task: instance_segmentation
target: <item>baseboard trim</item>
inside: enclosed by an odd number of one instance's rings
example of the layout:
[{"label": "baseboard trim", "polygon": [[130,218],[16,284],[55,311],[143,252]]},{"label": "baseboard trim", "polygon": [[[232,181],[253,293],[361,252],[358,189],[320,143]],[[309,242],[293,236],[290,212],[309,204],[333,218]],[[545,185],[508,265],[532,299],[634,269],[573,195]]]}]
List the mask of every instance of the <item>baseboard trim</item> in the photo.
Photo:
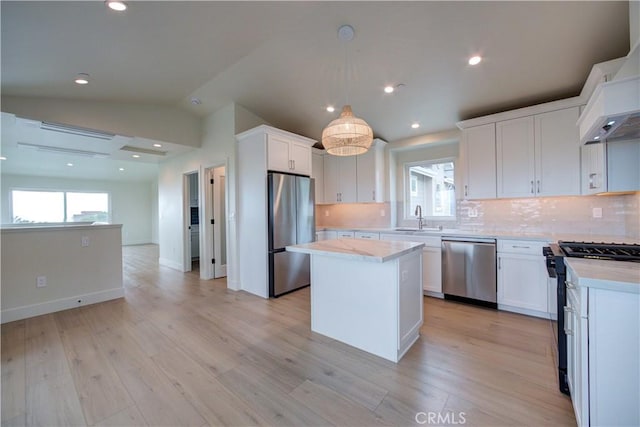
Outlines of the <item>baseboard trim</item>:
[{"label": "baseboard trim", "polygon": [[182,264],[176,262],[169,259],[163,258],[159,258],[158,261],[160,265],[182,272],[183,272],[183,268]]},{"label": "baseboard trim", "polygon": [[124,297],[124,288],[120,287],[108,290],[78,295],[71,297],[54,300],[41,303],[18,307],[2,310],[0,323],[5,323],[23,319],[56,312],[68,309],[97,303]]}]

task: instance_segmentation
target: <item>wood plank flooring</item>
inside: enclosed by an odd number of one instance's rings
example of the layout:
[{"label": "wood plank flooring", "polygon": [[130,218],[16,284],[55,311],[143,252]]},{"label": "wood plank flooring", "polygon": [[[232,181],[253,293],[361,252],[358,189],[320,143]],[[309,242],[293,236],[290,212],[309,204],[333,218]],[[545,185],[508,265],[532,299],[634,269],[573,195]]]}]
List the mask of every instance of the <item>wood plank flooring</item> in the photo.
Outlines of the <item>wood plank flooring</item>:
[{"label": "wood plank flooring", "polygon": [[196,272],[184,274],[158,265],[156,245],[124,247],[125,298],[2,325],[2,426],[52,426],[75,425],[118,426],[148,425],[155,426],[248,426],[252,425],[299,426],[332,426],[417,425],[416,414],[428,425],[429,412],[441,424],[465,421],[465,425],[489,426],[508,425],[576,425],[570,400],[557,390],[554,332],[550,321],[429,298],[424,299],[425,322],[418,342],[397,365],[310,331],[309,288],[269,301],[241,292],[227,291],[225,280],[201,281]]}]

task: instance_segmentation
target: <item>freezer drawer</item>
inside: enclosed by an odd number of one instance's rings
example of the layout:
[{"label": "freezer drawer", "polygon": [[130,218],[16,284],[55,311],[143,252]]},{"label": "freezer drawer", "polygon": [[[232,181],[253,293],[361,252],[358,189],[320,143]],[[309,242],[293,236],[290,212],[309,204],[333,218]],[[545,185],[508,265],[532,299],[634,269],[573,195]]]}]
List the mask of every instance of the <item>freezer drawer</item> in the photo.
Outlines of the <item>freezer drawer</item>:
[{"label": "freezer drawer", "polygon": [[310,284],[310,256],[306,254],[282,251],[269,254],[270,271],[269,284],[269,297],[275,297],[294,290],[298,288],[306,286]]}]

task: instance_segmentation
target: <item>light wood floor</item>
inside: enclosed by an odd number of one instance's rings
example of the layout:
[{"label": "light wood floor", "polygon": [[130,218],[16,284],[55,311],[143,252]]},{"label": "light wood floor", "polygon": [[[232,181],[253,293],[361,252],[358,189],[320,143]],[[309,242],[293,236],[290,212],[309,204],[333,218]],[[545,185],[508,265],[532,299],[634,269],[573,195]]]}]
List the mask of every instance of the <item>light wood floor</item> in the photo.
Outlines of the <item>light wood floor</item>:
[{"label": "light wood floor", "polygon": [[428,298],[424,300],[425,321],[419,341],[397,365],[311,332],[308,288],[275,300],[264,300],[242,292],[226,291],[225,280],[201,281],[196,273],[183,274],[157,265],[156,246],[124,247],[126,298],[2,325],[2,425],[90,425],[113,426],[140,425],[192,426],[215,425],[275,425],[279,426],[340,425],[347,426],[416,425],[415,416],[426,422],[430,411],[442,421],[465,421],[467,425],[576,425],[569,399],[557,391],[552,324],[548,321]]}]

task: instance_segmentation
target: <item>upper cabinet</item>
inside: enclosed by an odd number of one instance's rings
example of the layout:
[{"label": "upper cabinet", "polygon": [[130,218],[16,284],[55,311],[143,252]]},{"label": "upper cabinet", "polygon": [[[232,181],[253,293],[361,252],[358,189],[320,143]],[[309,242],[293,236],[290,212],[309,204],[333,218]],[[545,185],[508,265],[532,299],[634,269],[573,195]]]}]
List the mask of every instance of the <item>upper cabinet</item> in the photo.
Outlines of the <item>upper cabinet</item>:
[{"label": "upper cabinet", "polygon": [[457,126],[462,129],[461,154],[464,187],[460,196],[468,199],[514,198],[548,196],[580,195],[581,191],[580,147],[577,124],[582,98],[576,97],[459,122]]},{"label": "upper cabinet", "polygon": [[324,158],[324,202],[328,204],[341,203],[355,203],[357,200],[356,178],[357,180],[356,167],[356,156],[335,156],[326,154]]},{"label": "upper cabinet", "polygon": [[462,153],[463,183],[463,197],[466,199],[487,199],[496,198],[496,136],[494,123],[474,127],[463,130],[461,149]]},{"label": "upper cabinet", "polygon": [[323,159],[324,203],[330,204],[339,203],[361,203],[384,202],[384,149],[386,142],[376,138],[371,147],[365,154],[354,156],[336,156],[325,154]]},{"label": "upper cabinet", "polygon": [[312,166],[311,149],[307,139],[293,134],[288,135],[277,133],[266,133],[267,143],[267,170],[293,173],[307,176],[311,175]]},{"label": "upper cabinet", "polygon": [[580,195],[580,146],[576,124],[579,114],[579,107],[565,109],[504,121],[496,122],[497,178],[497,197],[516,197]]},{"label": "upper cabinet", "polygon": [[312,165],[311,176],[314,180],[315,196],[315,204],[324,204],[324,158],[323,151],[315,148],[312,148]]},{"label": "upper cabinet", "polygon": [[372,144],[371,148],[364,154],[356,156],[356,184],[357,202],[361,203],[374,202],[384,202],[384,148],[387,143],[379,139],[375,139]]},{"label": "upper cabinet", "polygon": [[640,191],[640,145],[640,140],[608,142],[584,145],[581,147],[582,163],[582,194],[595,194],[607,192],[621,192]]}]

